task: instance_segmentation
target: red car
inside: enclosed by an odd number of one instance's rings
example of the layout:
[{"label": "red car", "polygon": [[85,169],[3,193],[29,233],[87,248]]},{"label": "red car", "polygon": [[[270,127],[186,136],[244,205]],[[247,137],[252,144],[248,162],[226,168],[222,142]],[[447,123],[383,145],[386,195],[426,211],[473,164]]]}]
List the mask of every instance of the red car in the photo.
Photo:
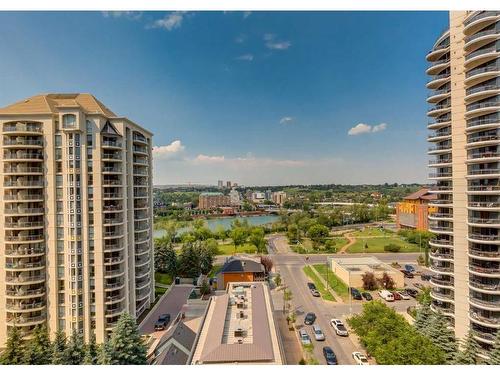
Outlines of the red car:
[{"label": "red car", "polygon": [[396,300],[400,300],[403,298],[399,295],[400,294],[396,292],[392,292],[392,293],[394,297],[395,302]]}]

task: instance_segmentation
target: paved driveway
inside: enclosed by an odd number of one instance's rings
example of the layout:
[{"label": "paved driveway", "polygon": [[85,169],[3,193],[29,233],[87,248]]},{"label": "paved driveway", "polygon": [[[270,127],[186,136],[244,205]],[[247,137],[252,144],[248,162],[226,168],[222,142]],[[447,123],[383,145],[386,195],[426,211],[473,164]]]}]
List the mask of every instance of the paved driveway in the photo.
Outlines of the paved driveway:
[{"label": "paved driveway", "polygon": [[174,285],[167,295],[154,306],[151,313],[141,322],[139,329],[141,334],[149,334],[154,332],[154,325],[159,315],[169,313],[173,321],[181,310],[193,288],[193,286],[179,285]]}]

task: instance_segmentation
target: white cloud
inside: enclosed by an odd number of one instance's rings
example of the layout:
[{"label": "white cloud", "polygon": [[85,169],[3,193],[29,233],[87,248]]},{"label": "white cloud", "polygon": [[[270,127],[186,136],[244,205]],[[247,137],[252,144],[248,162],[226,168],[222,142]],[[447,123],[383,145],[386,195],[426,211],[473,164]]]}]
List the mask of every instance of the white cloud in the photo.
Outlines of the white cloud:
[{"label": "white cloud", "polygon": [[253,61],[254,57],[253,54],[246,54],[236,57],[236,60],[249,61]]},{"label": "white cloud", "polygon": [[373,126],[367,124],[361,123],[360,123],[348,130],[348,135],[354,136],[367,133],[374,133],[383,131],[387,128],[387,124],[383,123]]},{"label": "white cloud", "polygon": [[243,13],[243,18],[245,19],[249,17],[252,13],[251,11],[246,11],[244,12]]},{"label": "white cloud", "polygon": [[277,50],[285,50],[289,48],[292,44],[290,41],[278,41],[276,40],[276,36],[275,34],[267,33],[268,34],[264,34],[264,39],[266,43],[265,44],[268,49]]},{"label": "white cloud", "polygon": [[167,30],[170,31],[177,28],[180,28],[182,24],[184,18],[185,12],[179,12],[175,11],[177,12],[172,12],[166,15],[162,19],[158,19],[153,23],[152,27],[155,28],[162,28]]},{"label": "white cloud", "polygon": [[292,117],[286,116],[288,117],[284,117],[280,119],[279,123],[282,124],[286,124],[291,122],[295,119]]},{"label": "white cloud", "polygon": [[110,17],[115,18],[119,18],[121,17],[126,18],[132,20],[137,20],[141,18],[142,16],[142,12],[138,11],[103,11],[102,14],[105,18],[109,18]]},{"label": "white cloud", "polygon": [[180,140],[175,140],[168,145],[160,146],[153,146],[152,151],[154,157],[158,159],[172,159],[177,157],[185,150],[185,146],[181,142]]},{"label": "white cloud", "polygon": [[250,154],[244,157],[227,158],[223,155],[217,156],[212,156],[203,154],[199,154],[196,158],[192,159],[191,163],[195,165],[204,164],[214,164],[238,170],[243,168],[252,169],[263,167],[279,166],[280,167],[296,167],[305,165],[305,161],[284,159],[262,158],[255,157]]},{"label": "white cloud", "polygon": [[193,162],[196,163],[218,163],[226,161],[224,156],[212,156],[201,154],[200,154],[195,158],[194,157]]}]

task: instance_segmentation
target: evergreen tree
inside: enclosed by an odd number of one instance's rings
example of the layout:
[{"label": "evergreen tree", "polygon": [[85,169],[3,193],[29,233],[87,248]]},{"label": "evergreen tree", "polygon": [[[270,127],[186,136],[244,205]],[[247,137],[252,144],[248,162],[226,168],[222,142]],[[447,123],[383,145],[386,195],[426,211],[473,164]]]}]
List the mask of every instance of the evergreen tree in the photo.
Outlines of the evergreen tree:
[{"label": "evergreen tree", "polygon": [[28,341],[28,343],[24,352],[24,363],[31,365],[43,365],[50,364],[52,356],[50,341],[48,334],[47,327],[44,325],[38,325],[34,330],[32,339]]},{"label": "evergreen tree", "polygon": [[98,346],[98,353],[97,364],[102,365],[110,365],[111,363],[111,351],[110,347],[109,342],[106,342]]},{"label": "evergreen tree", "polygon": [[449,324],[448,320],[444,315],[440,314],[433,314],[430,319],[428,327],[425,331],[425,335],[437,346],[442,349],[445,354],[445,359],[448,363],[452,363],[457,353],[457,345],[455,337],[453,331],[448,328]]},{"label": "evergreen tree", "polygon": [[189,277],[196,278],[200,275],[200,260],[199,253],[192,242],[187,242],[182,247],[182,251],[179,257],[179,274],[185,277]]},{"label": "evergreen tree", "polygon": [[199,243],[198,247],[200,267],[200,273],[206,275],[210,272],[213,266],[214,256],[211,251],[211,250],[207,248],[206,244],[203,242],[204,243]]},{"label": "evergreen tree", "polygon": [[147,349],[139,333],[137,325],[135,321],[128,313],[124,313],[120,317],[109,341],[110,363],[118,365],[143,365],[147,364],[146,356],[147,352]]},{"label": "evergreen tree", "polygon": [[473,335],[472,329],[469,332],[464,342],[460,351],[456,355],[454,364],[461,365],[472,365],[478,363],[478,359],[477,355],[478,355],[480,349],[479,345]]},{"label": "evergreen tree", "polygon": [[493,345],[492,349],[489,353],[490,357],[487,362],[488,364],[493,365],[500,365],[500,329],[498,329],[497,332],[494,344]]},{"label": "evergreen tree", "polygon": [[65,364],[65,355],[67,346],[65,334],[61,329],[56,332],[55,338],[51,345],[52,357],[51,362],[55,365],[61,365]]},{"label": "evergreen tree", "polygon": [[169,238],[165,236],[161,238],[155,239],[154,244],[154,256],[155,270],[159,272],[166,273],[167,271],[167,265],[168,253],[172,246],[171,242]]},{"label": "evergreen tree", "polygon": [[68,365],[77,365],[82,364],[85,354],[85,347],[82,335],[75,330],[73,330],[72,336],[71,336],[67,345],[64,357],[64,363]]},{"label": "evergreen tree", "polygon": [[98,361],[99,354],[98,349],[98,347],[96,343],[95,335],[93,334],[92,333],[89,342],[85,347],[85,354],[83,364],[88,365],[96,365]]},{"label": "evergreen tree", "polygon": [[8,334],[5,350],[1,353],[0,360],[0,364],[5,365],[19,365],[24,364],[24,346],[22,338],[18,328],[15,326],[9,329]]},{"label": "evergreen tree", "polygon": [[423,305],[418,308],[416,312],[416,316],[414,324],[415,329],[422,334],[426,335],[427,331],[430,321],[433,316],[433,312],[432,311],[428,305]]}]

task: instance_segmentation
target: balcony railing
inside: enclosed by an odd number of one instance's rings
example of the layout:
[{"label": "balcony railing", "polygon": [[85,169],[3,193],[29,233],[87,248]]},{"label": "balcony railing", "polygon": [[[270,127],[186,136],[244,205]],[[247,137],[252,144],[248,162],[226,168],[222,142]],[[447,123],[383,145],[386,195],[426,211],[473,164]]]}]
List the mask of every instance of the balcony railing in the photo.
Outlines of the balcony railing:
[{"label": "balcony railing", "polygon": [[468,283],[472,286],[476,288],[488,291],[496,291],[500,290],[500,283],[484,283],[472,280]]},{"label": "balcony railing", "polygon": [[468,203],[468,206],[471,207],[492,208],[500,207],[500,202],[475,202],[473,201]]},{"label": "balcony railing", "polygon": [[500,224],[500,218],[487,218],[473,217],[469,217],[468,220],[469,223],[484,224]]},{"label": "balcony railing", "polygon": [[19,124],[11,125],[5,125],[3,129],[4,132],[27,132],[42,133],[43,131],[41,125],[28,124],[24,124],[18,123]]},{"label": "balcony railing", "polygon": [[435,238],[436,239],[432,239],[428,242],[432,245],[439,246],[439,245],[443,245],[452,246],[453,245],[453,241],[447,239],[443,239]]},{"label": "balcony railing", "polygon": [[[475,272],[485,274],[493,274],[498,273],[500,272],[500,268],[496,267],[493,267],[489,268],[472,265],[469,265],[469,270]],[[500,300],[499,303],[500,305]]]},{"label": "balcony railing", "polygon": [[470,36],[468,36],[465,38],[465,42],[468,43],[476,39],[480,38],[484,36],[500,34],[500,30],[492,29],[490,30],[488,30],[476,33]]},{"label": "balcony railing", "polygon": [[469,233],[468,237],[471,239],[486,241],[499,241],[500,239],[500,235],[498,234],[485,234]]},{"label": "balcony railing", "polygon": [[476,75],[477,75],[490,72],[496,72],[500,70],[500,66],[494,65],[489,65],[491,66],[482,67],[473,69],[466,73],[466,78],[470,78]]},{"label": "balcony railing", "polygon": [[480,186],[482,185],[476,186],[478,185],[472,185],[474,186],[469,186],[468,189],[470,191],[498,191],[500,190],[500,186],[496,185],[488,185]]},{"label": "balcony railing", "polygon": [[[452,177],[452,172],[439,172],[435,173],[429,173],[429,178],[439,178]],[[435,204],[439,204],[439,201],[438,203]]]},{"label": "balcony railing", "polygon": [[116,147],[120,148],[122,147],[122,143],[121,142],[113,141],[103,141],[102,144],[103,146]]},{"label": "balcony railing", "polygon": [[430,267],[431,271],[439,272],[443,272],[450,273],[454,271],[453,267],[449,266],[431,265]]},{"label": "balcony railing", "polygon": [[5,167],[4,169],[4,173],[40,173],[44,172],[42,167],[29,167],[17,166],[11,167],[13,166],[9,167]]},{"label": "balcony railing", "polygon": [[11,270],[20,269],[24,269],[37,268],[44,267],[46,263],[42,262],[15,262],[11,263],[6,263],[5,265],[6,269],[13,269]]},{"label": "balcony railing", "polygon": [[447,163],[451,163],[452,161],[452,159],[451,158],[447,159],[448,158],[442,158],[444,159],[439,159],[429,160],[428,165],[443,164]]},{"label": "balcony railing", "polygon": [[489,251],[479,250],[471,248],[470,250],[469,248],[469,254],[487,258],[491,257],[492,258],[496,258],[500,257],[500,251]]},{"label": "balcony railing", "polygon": [[42,221],[30,221],[26,222],[18,221],[8,221],[6,222],[5,223],[5,228],[25,228],[40,227],[44,226],[44,222]]},{"label": "balcony railing", "polygon": [[7,303],[5,307],[9,310],[19,311],[30,310],[45,307],[45,302],[36,302],[34,303],[15,303],[17,304]]},{"label": "balcony railing", "polygon": [[494,301],[481,299],[473,297],[470,297],[470,301],[478,305],[480,305],[490,307],[500,307],[500,300]]},{"label": "balcony railing", "polygon": [[15,283],[36,282],[41,282],[45,281],[45,276],[43,273],[42,275],[28,276],[7,276],[6,278],[6,282]]},{"label": "balcony railing", "polygon": [[3,144],[5,146],[17,146],[15,145],[24,146],[42,146],[44,141],[40,140],[32,140],[15,138],[13,139],[4,139]]},{"label": "balcony railing", "polygon": [[464,26],[468,26],[470,24],[483,18],[490,17],[500,16],[500,12],[496,11],[481,11],[474,15],[473,15],[465,20],[464,22]]},{"label": "balcony railing", "polygon": [[431,282],[432,282],[439,285],[448,286],[454,286],[454,285],[453,281],[449,280],[446,280],[438,278],[439,277],[432,276],[431,278]]},{"label": "balcony railing", "polygon": [[500,90],[500,85],[496,84],[493,84],[489,85],[481,85],[476,87],[472,87],[472,88],[466,90],[466,96],[471,95],[475,93],[480,92],[492,90]]},{"label": "balcony railing", "polygon": [[468,128],[476,126],[487,125],[494,124],[498,124],[500,123],[500,119],[498,118],[488,118],[484,119],[478,119],[467,121],[467,126]]},{"label": "balcony railing", "polygon": [[474,159],[491,158],[500,157],[500,153],[498,152],[475,152],[477,153],[473,153],[469,154],[468,158],[474,160]]},{"label": "balcony railing", "polygon": [[470,170],[468,171],[468,175],[485,175],[494,174],[498,174],[500,173],[500,169],[496,168],[495,169],[491,168],[493,169],[476,169]]},{"label": "balcony railing", "polygon": [[436,138],[438,137],[451,136],[451,129],[449,129],[447,130],[437,131],[429,135],[428,134],[428,139]]},{"label": "balcony railing", "polygon": [[6,294],[7,296],[16,297],[22,297],[27,296],[25,297],[34,296],[40,295],[44,293],[45,293],[45,288],[29,289],[23,289],[21,288],[19,289],[12,290],[8,289],[6,290]]},{"label": "balcony railing", "polygon": [[40,194],[10,194],[4,196],[4,200],[8,201],[12,201],[31,200],[43,200],[44,196]]},{"label": "balcony railing", "polygon": [[8,256],[14,255],[25,256],[29,255],[36,256],[43,255],[45,252],[45,248],[42,246],[38,247],[28,248],[7,248],[4,253]]},{"label": "balcony railing", "polygon": [[485,135],[481,136],[472,136],[468,138],[468,143],[473,143],[491,141],[495,141],[499,139],[500,137],[497,135]]},{"label": "balcony railing", "polygon": [[493,53],[498,51],[497,50],[496,46],[493,47],[485,48],[477,50],[467,55],[466,55],[465,59],[466,61],[478,56],[489,53]]},{"label": "balcony railing", "polygon": [[16,317],[8,317],[6,321],[10,324],[26,324],[33,323],[35,323],[33,324],[45,322],[46,318],[45,314],[40,314],[42,315],[27,317],[22,316]]},{"label": "balcony railing", "polygon": [[20,235],[7,235],[5,236],[6,240],[11,242],[22,241],[34,241],[43,240],[45,236],[41,235],[22,235],[18,234]]}]

